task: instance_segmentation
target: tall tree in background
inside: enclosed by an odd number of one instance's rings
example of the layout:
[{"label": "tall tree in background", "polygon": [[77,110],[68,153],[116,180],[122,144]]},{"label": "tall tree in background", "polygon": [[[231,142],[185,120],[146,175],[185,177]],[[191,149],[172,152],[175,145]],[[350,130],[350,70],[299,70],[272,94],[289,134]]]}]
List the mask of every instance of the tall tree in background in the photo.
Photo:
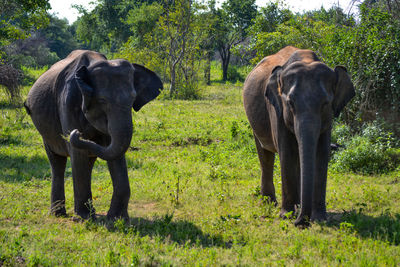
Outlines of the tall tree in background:
[{"label": "tall tree in background", "polygon": [[247,38],[247,30],[252,24],[253,19],[257,16],[257,7],[255,4],[255,0],[226,0],[222,5],[222,9],[217,9],[215,14],[218,19],[215,26],[216,42],[217,48],[221,59],[223,74],[223,81],[227,80],[228,68],[231,56],[231,50],[233,46],[238,44]]},{"label": "tall tree in background", "polygon": [[18,39],[22,39],[28,37],[32,29],[37,29],[44,26],[48,23],[47,14],[47,10],[51,8],[48,0],[0,0],[0,45],[4,45]]},{"label": "tall tree in background", "polygon": [[216,7],[216,0],[209,0],[205,8],[204,12],[199,13],[199,18],[204,24],[209,26],[204,27],[203,33],[205,34],[204,39],[205,40],[201,43],[201,47],[204,51],[205,62],[204,71],[204,78],[207,85],[211,85],[211,63],[216,47],[215,41],[216,39],[216,26],[218,21]]},{"label": "tall tree in background", "polygon": [[90,12],[81,6],[74,6],[82,14],[74,24],[76,25],[76,30],[77,38],[85,44],[83,45],[90,49],[106,52],[116,52],[122,44],[127,41],[131,33],[129,25],[127,25],[126,21],[129,11],[135,7],[133,1],[101,0],[99,0],[96,7]]},{"label": "tall tree in background", "polygon": [[163,45],[163,49],[166,53],[166,57],[169,69],[170,79],[170,86],[169,90],[172,97],[176,92],[176,76],[177,68],[185,57],[189,37],[193,19],[192,0],[173,0],[165,2],[165,13],[161,17],[159,23],[162,34],[165,41]]},{"label": "tall tree in background", "polygon": [[51,52],[55,52],[60,59],[64,58],[73,50],[78,48],[78,45],[74,35],[75,33],[73,27],[69,25],[67,19],[60,19],[53,15],[48,15],[49,20],[49,24],[45,27],[39,30],[40,35],[46,40],[47,45]]}]

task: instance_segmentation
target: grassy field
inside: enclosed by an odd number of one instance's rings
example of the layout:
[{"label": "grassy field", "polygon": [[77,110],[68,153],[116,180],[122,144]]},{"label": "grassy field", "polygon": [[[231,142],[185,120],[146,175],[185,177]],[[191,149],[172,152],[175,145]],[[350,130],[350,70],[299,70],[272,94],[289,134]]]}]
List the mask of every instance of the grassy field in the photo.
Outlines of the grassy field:
[{"label": "grassy field", "polygon": [[[77,221],[73,216],[73,199],[71,169],[69,164],[66,173],[66,206],[69,218],[57,218],[49,215],[50,197],[50,169],[40,136],[25,111],[8,105],[5,93],[0,92],[0,266],[28,265],[33,266],[76,265],[99,266],[202,266],[229,265],[260,266],[265,265],[294,266],[395,266],[400,264],[400,174],[396,172],[378,177],[328,172],[327,205],[330,220],[323,224],[313,224],[310,228],[301,230],[293,226],[293,221],[279,219],[279,208],[261,202],[258,193],[260,172],[254,142],[243,110],[240,84],[230,85],[215,83],[202,91],[203,99],[194,101],[156,100],[134,115],[134,133],[130,149],[126,154],[132,194],[129,205],[130,223],[107,222],[104,217],[111,201],[112,185],[106,163],[99,159],[95,165],[92,184],[93,200],[98,216],[96,221]],[[274,178],[279,202],[281,194],[279,165],[276,161]],[[24,88],[25,95],[30,88]]]}]

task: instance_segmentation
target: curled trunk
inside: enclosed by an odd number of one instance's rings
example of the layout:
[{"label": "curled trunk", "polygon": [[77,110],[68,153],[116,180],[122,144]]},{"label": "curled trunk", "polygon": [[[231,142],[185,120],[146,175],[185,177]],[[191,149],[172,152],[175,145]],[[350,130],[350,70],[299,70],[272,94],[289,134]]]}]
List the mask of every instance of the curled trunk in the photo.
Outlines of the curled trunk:
[{"label": "curled trunk", "polygon": [[129,147],[131,140],[133,131],[131,114],[129,109],[129,115],[122,119],[120,113],[115,116],[109,116],[108,119],[109,123],[108,128],[109,134],[111,138],[111,141],[109,145],[105,147],[99,145],[92,141],[83,139],[81,137],[81,133],[76,129],[71,132],[70,137],[70,143],[76,148],[89,150],[93,154],[102,159],[108,161],[117,159],[123,156]]}]

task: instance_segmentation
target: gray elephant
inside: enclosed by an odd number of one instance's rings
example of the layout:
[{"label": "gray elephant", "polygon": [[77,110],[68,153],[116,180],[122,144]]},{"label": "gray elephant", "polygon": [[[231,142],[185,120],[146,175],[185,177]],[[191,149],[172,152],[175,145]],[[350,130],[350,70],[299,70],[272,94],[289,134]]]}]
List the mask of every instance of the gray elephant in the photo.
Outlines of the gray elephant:
[{"label": "gray elephant", "polygon": [[163,87],[160,79],[155,73],[142,66],[123,60],[107,60],[105,56],[97,52],[81,50],[75,50],[66,58],[56,63],[37,80],[29,92],[25,105],[27,111],[43,139],[45,149],[51,166],[52,174],[51,201],[51,213],[60,216],[66,215],[65,205],[64,176],[67,158],[71,157],[74,197],[74,207],[75,213],[83,218],[95,217],[92,205],[91,180],[91,174],[93,166],[97,157],[107,161],[113,184],[113,193],[110,208],[107,214],[107,218],[129,218],[127,210],[130,193],[125,154],[130,144],[133,130],[132,121],[132,107],[136,112],[144,105],[158,96]]},{"label": "gray elephant", "polygon": [[246,113],[254,134],[256,146],[261,167],[261,194],[276,203],[275,190],[273,182],[273,169],[275,153],[279,154],[281,168],[282,188],[282,201],[281,216],[285,217],[290,212],[294,212],[296,206],[300,203],[300,212],[294,224],[300,226],[308,226],[310,221],[321,221],[326,220],[326,193],[327,171],[330,152],[330,143],[332,122],[333,116],[338,116],[342,109],[355,95],[354,87],[345,68],[338,66],[333,70],[320,61],[314,52],[310,50],[301,50],[297,48],[288,46],[273,55],[264,58],[252,71],[248,76],[244,84],[243,99]]}]

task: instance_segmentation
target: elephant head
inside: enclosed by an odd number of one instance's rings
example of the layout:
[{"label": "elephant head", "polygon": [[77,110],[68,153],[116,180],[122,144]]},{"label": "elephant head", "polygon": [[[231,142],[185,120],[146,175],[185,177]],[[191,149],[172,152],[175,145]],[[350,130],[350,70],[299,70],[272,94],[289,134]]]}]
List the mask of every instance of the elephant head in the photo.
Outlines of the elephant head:
[{"label": "elephant head", "polygon": [[[320,61],[313,59],[308,62],[303,60],[288,62],[282,66],[278,66],[274,68],[267,82],[265,93],[266,98],[273,106],[279,120],[284,122],[284,126],[294,135],[297,141],[299,155],[300,171],[300,213],[295,224],[301,224],[311,216],[313,201],[314,190],[319,190],[314,187],[319,183],[313,180],[317,179],[322,179],[318,175],[318,169],[322,167],[316,164],[318,155],[317,151],[320,145],[320,136],[323,134],[328,134],[330,139],[330,134],[333,116],[338,116],[343,108],[351,99],[355,94],[354,87],[346,70],[344,67],[338,66],[333,70]],[[323,144],[328,146],[324,148],[329,156],[329,144]]]},{"label": "elephant head", "polygon": [[157,97],[162,89],[162,82],[156,74],[142,66],[136,64],[132,64],[125,60],[102,60],[94,63],[88,66],[82,66],[77,69],[74,76],[75,83],[81,93],[82,99],[81,109],[85,117],[90,124],[99,131],[109,136],[111,141],[108,146],[102,146],[92,141],[82,139],[82,134],[76,129],[71,132],[70,137],[70,142],[74,147],[82,149],[87,149],[95,155],[105,160],[112,160],[123,156],[130,144],[132,135],[132,108],[136,111],[140,110],[142,106]]}]

